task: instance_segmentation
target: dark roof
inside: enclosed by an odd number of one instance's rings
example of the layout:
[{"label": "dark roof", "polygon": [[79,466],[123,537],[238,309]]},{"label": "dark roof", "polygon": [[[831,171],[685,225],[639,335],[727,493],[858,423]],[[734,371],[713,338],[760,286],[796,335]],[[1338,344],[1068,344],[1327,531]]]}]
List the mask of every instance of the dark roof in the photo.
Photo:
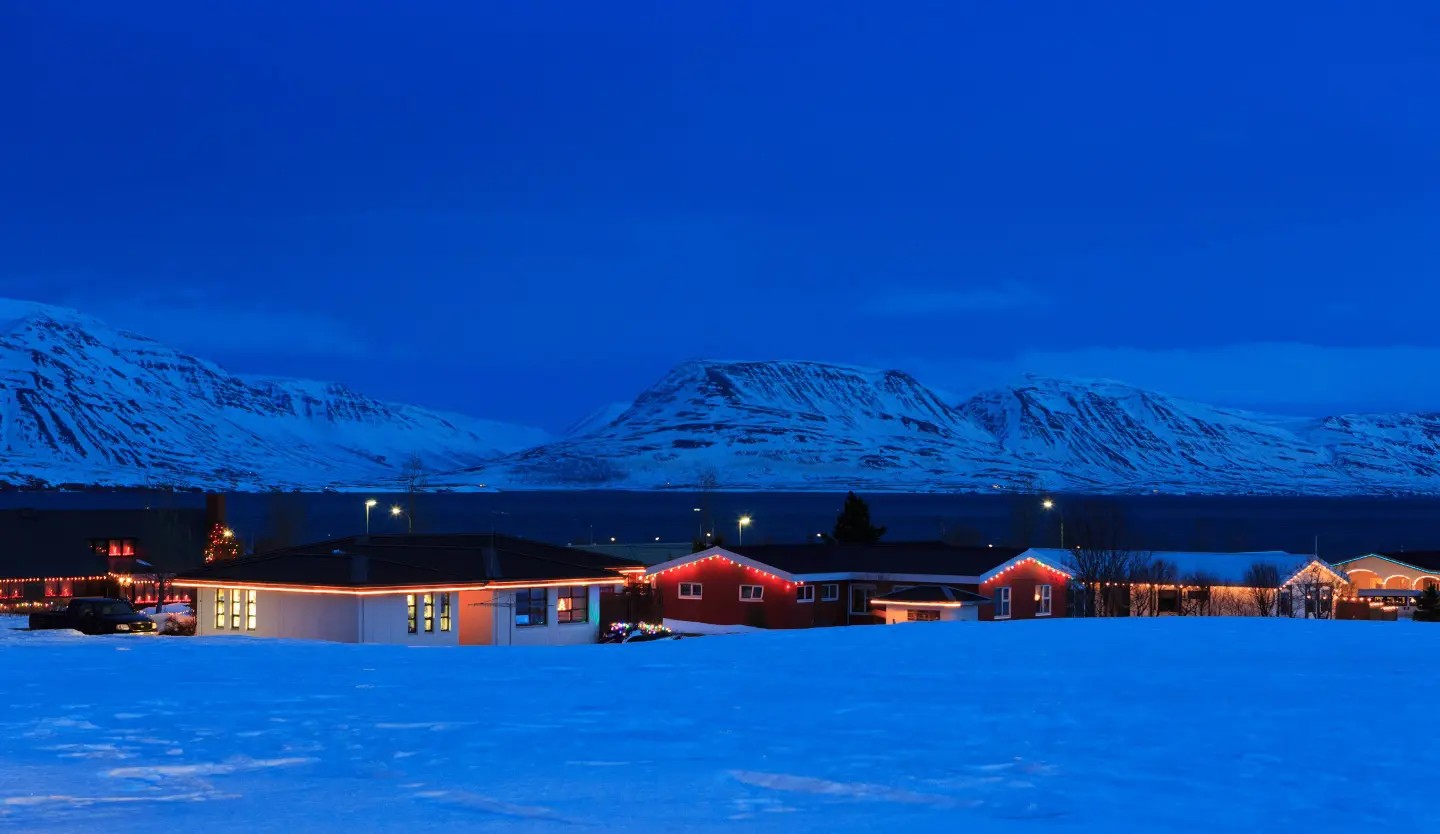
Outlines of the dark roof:
[{"label": "dark roof", "polygon": [[1420,550],[1418,551],[1407,551],[1389,552],[1377,554],[1397,562],[1401,562],[1425,571],[1440,571],[1440,550]]},{"label": "dark roof", "polygon": [[976,593],[948,586],[930,585],[923,585],[893,592],[871,599],[872,604],[901,603],[945,603],[949,602],[987,604],[994,602],[990,598]]},{"label": "dark roof", "polygon": [[52,510],[17,509],[0,511],[0,578],[26,578],[92,576],[106,573],[111,565],[107,557],[95,555],[91,546],[91,540],[119,538],[136,540],[137,557],[157,567],[175,571],[196,567],[202,563],[206,537],[204,511],[199,509],[103,510]]},{"label": "dark roof", "polygon": [[342,588],[411,586],[561,580],[618,579],[616,570],[643,567],[642,563],[579,549],[495,534],[399,535],[351,537],[299,546],[204,566],[182,575],[181,579],[259,584],[305,585]]},{"label": "dark roof", "polygon": [[724,547],[730,551],[794,575],[841,573],[891,573],[974,577],[1023,552],[1019,547],[960,547],[938,542],[888,542],[873,544],[833,544],[767,545]]}]

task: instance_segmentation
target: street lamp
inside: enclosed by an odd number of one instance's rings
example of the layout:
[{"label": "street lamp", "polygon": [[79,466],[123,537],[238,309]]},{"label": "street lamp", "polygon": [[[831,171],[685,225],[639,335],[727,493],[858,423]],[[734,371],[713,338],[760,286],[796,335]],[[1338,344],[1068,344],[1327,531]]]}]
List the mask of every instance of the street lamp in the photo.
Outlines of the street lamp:
[{"label": "street lamp", "polygon": [[[1059,514],[1059,527],[1060,549],[1065,549],[1064,538],[1064,523],[1063,514]],[[1047,498],[1042,501],[1042,508],[1048,512],[1055,508],[1055,503],[1051,498]]]},{"label": "street lamp", "polygon": [[366,535],[370,535],[370,515],[373,508],[378,505],[378,501],[372,498],[367,500],[365,503]]},{"label": "street lamp", "polygon": [[390,512],[392,518],[397,518],[403,515],[406,519],[407,527],[407,533],[413,533],[413,519],[403,508],[398,505],[392,505]]},{"label": "street lamp", "polygon": [[737,522],[737,528],[738,534],[737,539],[737,545],[743,544],[743,532],[744,528],[752,523],[751,516],[745,515],[739,518]]}]

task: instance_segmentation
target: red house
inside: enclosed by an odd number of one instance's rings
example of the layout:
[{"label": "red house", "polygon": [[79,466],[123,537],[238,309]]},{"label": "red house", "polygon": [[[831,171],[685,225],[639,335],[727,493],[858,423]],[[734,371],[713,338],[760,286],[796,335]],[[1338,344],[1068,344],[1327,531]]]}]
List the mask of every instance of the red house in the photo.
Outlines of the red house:
[{"label": "red house", "polygon": [[1028,550],[1010,558],[982,575],[979,588],[981,594],[990,597],[993,604],[980,610],[980,620],[1030,619],[1067,616],[1067,590],[1073,579],[1073,572],[1059,560],[1048,556],[1044,551]]},{"label": "red house", "polygon": [[740,546],[732,548],[712,548],[652,566],[647,572],[667,621],[713,625],[782,628],[876,624],[884,621],[871,604],[872,598],[919,585],[942,585],[975,592],[985,572],[1022,552],[1019,548],[957,547],[938,542],[899,542],[868,545],[833,545],[819,544]]}]

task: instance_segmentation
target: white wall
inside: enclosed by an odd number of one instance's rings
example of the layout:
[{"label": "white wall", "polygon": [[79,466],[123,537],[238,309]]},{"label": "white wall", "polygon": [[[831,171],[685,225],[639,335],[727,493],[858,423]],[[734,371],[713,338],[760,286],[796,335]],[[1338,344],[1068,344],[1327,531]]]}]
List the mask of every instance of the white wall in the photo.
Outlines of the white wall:
[{"label": "white wall", "polygon": [[[227,610],[224,629],[216,629],[215,589],[198,588],[197,635],[239,635],[322,640],[353,643],[358,641],[358,598],[344,595],[314,594],[256,590],[256,628],[248,630],[247,589],[225,589]],[[230,598],[239,590],[241,601],[241,621],[239,630],[233,628],[229,610]]]},{"label": "white wall", "polygon": [[[941,622],[962,621],[978,621],[979,607],[974,605],[964,605],[957,608],[939,608]],[[899,604],[886,604],[885,609],[885,624],[905,624],[911,622],[907,619],[910,608]],[[916,609],[920,610],[936,610],[934,609]]]},{"label": "white wall", "polygon": [[362,604],[360,611],[363,642],[415,645],[459,645],[459,594],[452,591],[449,595],[451,606],[451,622],[449,632],[442,631],[441,606],[442,593],[434,593],[433,632],[425,632],[423,594],[416,594],[417,633],[409,634],[408,608],[405,594],[391,594],[361,597]]}]

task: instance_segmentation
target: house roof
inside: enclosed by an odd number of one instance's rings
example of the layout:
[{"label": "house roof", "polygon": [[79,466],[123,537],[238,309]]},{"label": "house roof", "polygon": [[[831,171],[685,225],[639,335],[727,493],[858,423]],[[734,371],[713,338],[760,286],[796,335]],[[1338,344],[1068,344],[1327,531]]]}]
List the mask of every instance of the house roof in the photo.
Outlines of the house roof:
[{"label": "house roof", "polygon": [[872,544],[832,544],[764,545],[724,547],[730,552],[797,577],[842,574],[875,574],[974,577],[1022,551],[1018,547],[959,547],[936,541],[888,542]]},{"label": "house roof", "polygon": [[111,569],[111,560],[94,553],[90,541],[100,539],[135,539],[138,559],[167,570],[183,570],[202,564],[206,540],[205,513],[199,509],[163,509],[55,510],[15,509],[0,511],[0,578],[54,578],[103,575]]},{"label": "house roof", "polygon": [[1378,558],[1423,572],[1440,572],[1440,550],[1421,550],[1417,551],[1395,551],[1380,553],[1370,553],[1333,563],[1339,567],[1365,558]]},{"label": "house roof", "polygon": [[495,534],[350,536],[212,564],[179,576],[180,583],[231,583],[349,589],[563,581],[616,580],[618,571],[644,569],[641,563],[584,550]]},{"label": "house roof", "polygon": [[994,601],[989,597],[954,587],[941,585],[921,585],[875,597],[871,601],[871,605],[907,604],[937,604],[941,605],[952,604],[989,604]]},{"label": "house roof", "polygon": [[[1317,561],[1344,579],[1344,574],[1310,554],[1296,554],[1280,551],[1234,552],[1157,551],[1145,551],[1153,561],[1165,561],[1175,566],[1177,578],[1182,579],[1199,574],[1207,575],[1217,585],[1243,585],[1246,572],[1254,564],[1274,565],[1282,581],[1291,579],[1310,564]],[[1031,549],[984,575],[981,580],[987,581],[1006,569],[1026,559],[1032,559],[1067,574],[1075,574],[1075,555],[1073,551],[1053,549]]]}]

